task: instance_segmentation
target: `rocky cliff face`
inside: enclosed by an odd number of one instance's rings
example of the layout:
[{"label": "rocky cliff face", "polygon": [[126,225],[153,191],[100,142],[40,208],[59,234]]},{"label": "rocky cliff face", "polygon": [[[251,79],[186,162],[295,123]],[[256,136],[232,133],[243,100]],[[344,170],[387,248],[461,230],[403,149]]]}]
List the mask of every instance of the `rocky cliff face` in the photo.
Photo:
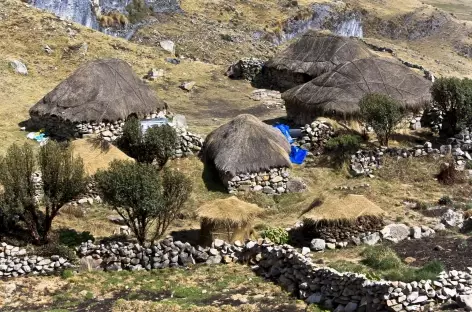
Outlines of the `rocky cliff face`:
[{"label": "rocky cliff face", "polygon": [[[93,29],[102,31],[108,34],[124,37],[128,37],[128,32],[115,32],[108,29],[102,29],[99,24],[97,17],[97,14],[105,14],[113,11],[117,11],[122,13],[126,13],[126,6],[132,2],[132,0],[30,0],[32,5],[38,8],[46,10],[66,19],[76,22]],[[171,13],[180,12],[181,10],[178,0],[145,0],[145,2],[155,13]]]}]

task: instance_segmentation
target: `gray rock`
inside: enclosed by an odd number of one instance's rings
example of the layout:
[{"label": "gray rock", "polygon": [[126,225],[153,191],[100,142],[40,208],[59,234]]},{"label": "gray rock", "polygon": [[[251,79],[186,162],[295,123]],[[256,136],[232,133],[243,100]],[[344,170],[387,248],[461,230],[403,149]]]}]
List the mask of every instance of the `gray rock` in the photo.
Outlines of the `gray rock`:
[{"label": "gray rock", "polygon": [[196,84],[196,82],[192,81],[188,82],[185,82],[180,85],[180,88],[186,91],[191,91],[194,87]]},{"label": "gray rock", "polygon": [[362,237],[362,243],[363,243],[370,246],[377,244],[380,240],[380,234],[377,232],[376,232],[369,235]]},{"label": "gray rock", "polygon": [[223,240],[219,239],[215,239],[214,242],[214,247],[217,248],[221,247],[226,243]]},{"label": "gray rock", "polygon": [[451,209],[447,209],[449,210],[441,216],[441,222],[447,227],[457,227],[461,228],[463,225],[464,220],[463,217],[463,213],[455,211]]},{"label": "gray rock", "polygon": [[322,302],[323,298],[322,294],[320,293],[317,293],[313,294],[306,299],[306,302],[309,304],[318,304]]},{"label": "gray rock", "polygon": [[304,255],[304,256],[310,253],[310,248],[306,247],[303,247],[302,250],[302,255]]},{"label": "gray rock", "polygon": [[310,247],[312,251],[321,251],[325,250],[326,246],[326,242],[322,239],[313,239],[310,244]]},{"label": "gray rock", "polygon": [[334,243],[326,243],[326,248],[332,250],[334,250],[336,248],[336,244]]},{"label": "gray rock", "polygon": [[420,239],[422,236],[422,232],[421,227],[415,226],[416,227],[412,227],[411,232],[411,234],[412,238],[416,239]]},{"label": "gray rock", "polygon": [[459,307],[464,309],[467,311],[472,311],[472,295],[459,295],[461,296],[457,296],[455,300]]},{"label": "gray rock", "polygon": [[344,308],[344,312],[355,312],[357,310],[358,304],[354,302],[349,302]]},{"label": "gray rock", "polygon": [[26,65],[21,62],[17,60],[14,60],[10,62],[10,65],[16,73],[23,75],[28,75],[28,71]]},{"label": "gray rock", "polygon": [[164,41],[160,41],[159,46],[160,44],[161,48],[170,53],[174,55],[175,53],[175,43],[173,41],[169,40],[162,40]]},{"label": "gray rock", "polygon": [[385,228],[381,230],[381,232],[383,239],[396,243],[397,243],[404,240],[408,238],[410,234],[410,228],[404,224],[390,224],[385,227]]}]

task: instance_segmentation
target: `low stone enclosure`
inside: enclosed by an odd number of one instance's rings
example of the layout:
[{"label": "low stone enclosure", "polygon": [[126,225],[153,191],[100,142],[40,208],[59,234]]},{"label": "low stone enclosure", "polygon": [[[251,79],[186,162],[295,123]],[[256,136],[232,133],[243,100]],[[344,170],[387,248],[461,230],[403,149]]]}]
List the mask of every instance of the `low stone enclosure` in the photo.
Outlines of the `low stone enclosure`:
[{"label": "low stone enclosure", "polygon": [[223,176],[222,180],[225,185],[227,185],[229,193],[234,193],[248,191],[262,192],[269,195],[287,193],[287,183],[289,180],[289,168],[274,168],[269,171],[254,173],[249,173],[239,174],[233,177],[229,176]]},{"label": "low stone enclosure", "polygon": [[[220,240],[215,240],[210,248],[201,248],[167,238],[153,245],[141,246],[133,243],[115,242],[103,244],[94,244],[90,241],[77,247],[77,253],[85,269],[102,269],[108,271],[156,269],[171,267],[184,267],[196,264],[242,263],[249,264],[256,273],[279,284],[287,290],[308,303],[321,304],[326,307],[338,311],[434,311],[435,303],[442,303],[450,299],[457,300],[472,295],[472,274],[465,272],[452,271],[441,273],[437,280],[406,283],[387,281],[370,281],[363,274],[349,273],[341,273],[331,268],[318,266],[311,261],[309,248],[303,248],[301,253],[290,245],[276,245],[267,240],[249,241],[244,244],[238,241],[233,244],[228,244]],[[3,277],[12,277],[27,274],[44,274],[72,266],[64,259],[55,255],[48,259],[27,255],[25,250],[2,243],[0,258],[0,271]]]}]

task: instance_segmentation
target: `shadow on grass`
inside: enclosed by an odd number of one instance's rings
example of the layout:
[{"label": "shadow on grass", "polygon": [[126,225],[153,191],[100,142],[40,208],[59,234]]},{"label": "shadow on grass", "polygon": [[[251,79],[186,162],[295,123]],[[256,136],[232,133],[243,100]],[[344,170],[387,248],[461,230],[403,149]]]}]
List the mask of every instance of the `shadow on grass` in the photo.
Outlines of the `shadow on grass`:
[{"label": "shadow on grass", "polygon": [[204,184],[208,191],[215,192],[227,193],[227,189],[224,186],[221,180],[220,180],[218,172],[214,165],[209,164],[205,163],[202,175],[202,179],[204,182]]}]

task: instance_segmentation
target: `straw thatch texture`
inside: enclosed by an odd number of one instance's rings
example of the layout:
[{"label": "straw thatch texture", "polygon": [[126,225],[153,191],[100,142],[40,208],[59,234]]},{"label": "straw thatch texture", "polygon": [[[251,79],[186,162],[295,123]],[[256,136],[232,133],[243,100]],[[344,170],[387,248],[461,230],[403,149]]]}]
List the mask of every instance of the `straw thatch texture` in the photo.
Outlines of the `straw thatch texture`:
[{"label": "straw thatch texture", "polygon": [[201,221],[201,238],[202,244],[208,245],[217,238],[222,239],[228,242],[233,242],[237,240],[243,241],[249,238],[253,231],[252,227],[254,218],[264,211],[256,205],[239,200],[237,197],[233,196],[228,198],[215,200],[205,204],[197,209],[197,214]]},{"label": "straw thatch texture", "polygon": [[386,94],[398,100],[405,108],[413,110],[419,109],[430,102],[430,92],[431,82],[395,60],[378,58],[368,58],[345,63],[338,66],[330,72],[322,75],[305,84],[293,88],[283,93],[282,97],[285,101],[288,117],[298,123],[304,124],[320,116],[334,116],[347,118],[356,117],[359,112],[359,100],[368,93],[381,93]]},{"label": "straw thatch texture", "polygon": [[221,126],[208,135],[204,143],[203,150],[203,158],[205,162],[214,164],[217,170],[224,175],[229,175],[234,176],[241,173],[255,173],[269,170],[273,168],[291,167],[291,163],[289,157],[290,149],[290,145],[287,140],[278,129],[268,125],[251,115],[245,114],[238,116],[227,124]]},{"label": "straw thatch texture", "polygon": [[56,116],[63,120],[71,122],[95,122],[124,120],[134,113],[139,119],[148,114],[160,111],[166,108],[166,104],[157,98],[154,93],[133,71],[130,65],[124,61],[117,59],[103,59],[88,62],[79,67],[75,72],[50,92],[30,109],[30,116]]},{"label": "straw thatch texture", "polygon": [[364,43],[355,38],[341,37],[330,34],[324,34],[313,30],[309,30],[298,40],[266,63],[263,72],[264,77],[273,88],[284,91],[298,85],[309,81],[333,69],[337,66],[346,62],[369,57],[373,55]]},{"label": "straw thatch texture", "polygon": [[356,195],[351,194],[341,197],[331,196],[322,200],[316,200],[311,204],[313,208],[303,215],[303,231],[306,238],[317,238],[341,240],[349,240],[352,236],[356,236],[361,233],[379,231],[383,226],[383,216],[385,212],[380,208],[362,195]]}]

